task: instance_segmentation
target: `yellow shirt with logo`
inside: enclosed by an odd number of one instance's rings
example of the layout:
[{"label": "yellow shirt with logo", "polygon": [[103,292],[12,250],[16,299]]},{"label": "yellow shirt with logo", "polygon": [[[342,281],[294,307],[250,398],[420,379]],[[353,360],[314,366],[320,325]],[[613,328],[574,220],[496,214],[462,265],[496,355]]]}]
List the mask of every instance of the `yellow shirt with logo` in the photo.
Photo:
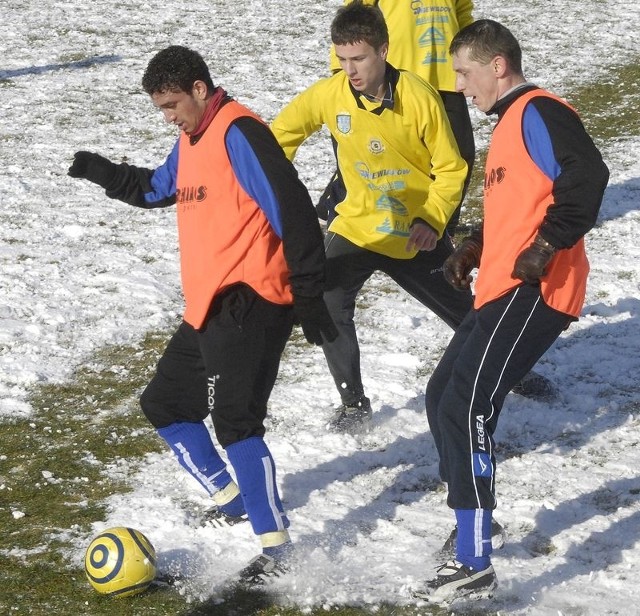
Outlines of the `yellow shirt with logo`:
[{"label": "yellow shirt with logo", "polygon": [[[416,73],[438,90],[455,92],[455,75],[449,50],[450,43],[459,30],[473,22],[472,12],[474,7],[472,0],[416,0],[401,2],[397,0],[363,0],[365,4],[377,4],[385,17],[389,33],[389,44],[388,61],[395,67]],[[340,67],[333,45],[330,54],[330,67],[333,72]],[[347,5],[352,0],[344,0]]]},{"label": "yellow shirt with logo", "polygon": [[337,159],[346,189],[347,196],[336,208],[336,217],[328,228],[359,246],[393,258],[412,258],[417,252],[405,250],[411,225],[417,218],[425,221],[441,236],[450,217],[460,201],[467,165],[461,157],[444,110],[441,98],[434,89],[416,75],[388,67],[387,75],[393,74],[397,80],[393,94],[393,107],[369,100],[352,89],[343,71],[316,83],[293,99],[273,121],[271,128],[289,159],[293,160],[298,147],[325,124],[337,144]]}]

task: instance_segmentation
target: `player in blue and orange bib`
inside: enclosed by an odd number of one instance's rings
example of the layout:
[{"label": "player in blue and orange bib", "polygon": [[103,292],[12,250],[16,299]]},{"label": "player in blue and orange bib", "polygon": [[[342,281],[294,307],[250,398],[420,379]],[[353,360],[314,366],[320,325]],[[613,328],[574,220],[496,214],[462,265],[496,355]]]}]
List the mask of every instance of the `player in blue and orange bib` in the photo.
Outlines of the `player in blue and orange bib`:
[{"label": "player in blue and orange bib", "polygon": [[[267,126],[253,113],[213,84],[205,61],[197,52],[178,45],[161,50],[149,63],[141,84],[167,121],[180,129],[180,137],[165,163],[152,171],[123,163],[117,165],[95,153],[77,152],[68,175],[85,178],[104,187],[108,196],[145,209],[176,205],[185,312],[181,323],[158,362],[156,374],[141,396],[142,410],[185,468],[211,495],[215,504],[209,516],[216,525],[233,524],[248,519],[261,542],[262,552],[239,575],[248,584],[261,583],[265,576],[281,573],[290,554],[289,522],[279,497],[274,460],[264,440],[267,403],[277,375],[281,356],[296,317],[308,341],[318,344],[337,335],[322,296],[325,261],[322,235],[309,194]],[[224,449],[236,475],[234,481],[212,440],[203,420],[210,414],[218,441]]]},{"label": "player in blue and orange bib", "polygon": [[482,228],[464,240],[444,264],[444,276],[456,289],[469,290],[472,269],[478,267],[473,308],[456,331],[427,385],[426,406],[430,426],[440,457],[440,474],[448,486],[448,505],[455,511],[457,530],[455,558],[440,567],[436,576],[415,594],[437,602],[466,594],[490,592],[498,582],[490,559],[492,511],[496,508],[494,434],[505,396],[581,313],[589,269],[583,238],[595,223],[610,173],[575,111],[566,102],[526,81],[522,73],[520,45],[508,29],[493,20],[480,20],[461,30],[450,45],[458,89],[482,111],[498,116],[486,160],[484,190],[484,219]]}]

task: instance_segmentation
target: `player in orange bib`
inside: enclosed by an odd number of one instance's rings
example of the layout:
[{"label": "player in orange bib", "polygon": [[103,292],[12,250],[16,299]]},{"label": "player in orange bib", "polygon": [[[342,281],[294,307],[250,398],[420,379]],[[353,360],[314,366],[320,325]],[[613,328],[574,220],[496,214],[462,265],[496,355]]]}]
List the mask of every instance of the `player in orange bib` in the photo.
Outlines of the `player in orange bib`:
[{"label": "player in orange bib", "polygon": [[[176,205],[185,310],[183,320],[158,362],[157,372],[141,396],[142,410],[186,470],[207,490],[215,504],[210,517],[218,526],[249,520],[263,550],[239,575],[246,584],[262,583],[266,577],[284,572],[291,549],[287,519],[278,492],[274,460],[264,439],[267,403],[277,375],[281,356],[296,316],[309,342],[319,344],[338,335],[322,298],[325,260],[322,235],[308,192],[267,126],[251,111],[232,99],[222,88],[214,86],[207,66],[199,53],[181,46],[171,46],[157,53],[147,67],[141,84],[166,120],[180,129],[178,141],[164,164],[152,170],[112,162],[93,152],[77,152],[68,175],[87,179],[103,187],[109,196],[146,209]],[[224,449],[236,475],[234,481],[212,440],[203,420],[210,414],[218,441]]]},{"label": "player in orange bib", "polygon": [[589,268],[583,238],[595,223],[608,180],[608,169],[576,113],[566,102],[526,81],[521,70],[521,47],[508,29],[493,20],[479,20],[458,32],[451,45],[457,88],[483,112],[499,116],[489,148],[485,171],[483,228],[464,240],[444,264],[444,275],[455,288],[469,290],[472,269],[478,267],[474,306],[458,329],[429,381],[426,394],[426,406],[430,426],[440,455],[442,479],[448,484],[448,505],[455,511],[457,530],[455,558],[440,567],[436,576],[414,594],[438,602],[466,594],[490,592],[498,582],[490,559],[492,511],[496,507],[494,433],[502,405],[509,390],[527,373],[581,311]]}]

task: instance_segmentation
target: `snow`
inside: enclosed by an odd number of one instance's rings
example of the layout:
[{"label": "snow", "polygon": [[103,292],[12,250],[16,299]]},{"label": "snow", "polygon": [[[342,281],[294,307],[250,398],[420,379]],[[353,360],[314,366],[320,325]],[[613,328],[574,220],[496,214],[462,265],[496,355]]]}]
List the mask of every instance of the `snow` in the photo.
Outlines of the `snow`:
[{"label": "snow", "polygon": [[[94,186],[65,176],[74,151],[82,148],[140,165],[154,166],[165,158],[176,135],[151,105],[138,84],[147,61],[159,48],[179,42],[200,50],[211,65],[215,81],[268,120],[295,94],[327,72],[328,25],[340,1],[293,3],[282,0],[210,0],[205,7],[170,0],[133,3],[22,0],[3,7],[2,64],[0,68],[0,262],[0,421],[32,415],[27,392],[40,383],[62,383],[101,346],[138,342],[147,331],[173,327],[181,311],[174,211],[143,212],[108,199]],[[587,239],[592,271],[583,315],[542,359],[537,369],[560,387],[561,399],[552,405],[509,395],[498,430],[497,518],[508,530],[508,542],[493,558],[501,589],[486,607],[502,614],[569,615],[631,614],[640,602],[640,591],[633,578],[639,564],[640,484],[638,477],[640,334],[639,253],[640,135],[622,135],[601,146],[612,174],[598,225]],[[365,386],[374,406],[374,429],[361,438],[332,434],[324,428],[337,398],[320,350],[294,340],[288,348],[271,402],[267,440],[278,465],[280,487],[301,559],[300,571],[281,583],[283,594],[296,606],[411,604],[408,589],[433,575],[438,560],[432,555],[452,529],[453,518],[437,478],[437,457],[424,415],[423,393],[427,378],[447,344],[451,331],[381,275],[365,287],[358,318]],[[149,455],[141,467],[125,459],[114,460],[106,472],[128,477],[135,491],[108,499],[108,517],[92,530],[124,524],[141,529],[154,543],[164,570],[179,568],[193,577],[183,590],[186,601],[220,593],[224,580],[257,552],[257,541],[246,526],[220,530],[193,527],[194,512],[208,506],[208,499],[168,453]],[[639,49],[640,3],[605,0],[527,2],[478,0],[475,16],[496,18],[510,26],[522,44],[527,78],[562,95],[628,61],[630,50]],[[302,148],[295,163],[315,199],[333,171],[329,144],[323,132]],[[474,110],[479,148],[487,144],[491,123]],[[78,564],[87,541],[68,556]]]}]

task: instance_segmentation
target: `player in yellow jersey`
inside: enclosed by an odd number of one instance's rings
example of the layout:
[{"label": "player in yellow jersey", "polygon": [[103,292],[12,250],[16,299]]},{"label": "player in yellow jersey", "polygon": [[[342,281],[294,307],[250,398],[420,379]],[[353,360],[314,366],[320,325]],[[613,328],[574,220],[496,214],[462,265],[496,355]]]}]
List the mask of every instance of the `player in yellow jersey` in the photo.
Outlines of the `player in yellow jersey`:
[{"label": "player in yellow jersey", "polygon": [[[468,187],[475,158],[475,142],[467,103],[464,95],[455,89],[455,77],[448,48],[456,32],[473,22],[472,12],[474,7],[472,0],[417,0],[402,2],[395,0],[363,0],[363,3],[378,6],[384,15],[389,32],[390,42],[387,60],[396,68],[413,72],[423,78],[439,92],[461,155],[467,164],[467,174],[460,202],[446,227],[452,238],[460,220],[460,208]],[[330,216],[329,211],[344,197],[344,189],[339,177],[339,169],[332,182],[320,199],[317,207],[319,215],[323,218]],[[333,72],[342,69],[332,46],[331,50],[330,67]]]},{"label": "player in yellow jersey", "polygon": [[471,307],[471,291],[456,292],[443,278],[442,265],[453,249],[445,229],[461,198],[467,167],[460,155],[440,97],[435,89],[414,74],[398,70],[386,62],[389,45],[388,31],[381,9],[356,0],[338,10],[331,27],[331,35],[342,70],[331,77],[321,80],[299,95],[275,117],[271,128],[288,157],[293,160],[298,147],[325,124],[336,143],[336,155],[346,188],[346,198],[336,206],[336,216],[329,225],[325,241],[327,260],[325,300],[339,332],[337,340],[323,343],[323,350],[343,403],[332,421],[333,428],[340,431],[353,431],[367,425],[371,417],[370,403],[364,392],[360,371],[360,357],[354,321],[355,300],[365,281],[376,271],[383,271],[415,298],[455,328]]},{"label": "player in yellow jersey", "polygon": [[[330,425],[337,431],[354,431],[368,425],[372,413],[369,399],[365,396],[360,369],[360,352],[353,318],[356,298],[369,276],[380,270],[455,329],[473,304],[470,289],[452,292],[442,277],[442,264],[453,248],[444,230],[461,200],[467,169],[456,144],[442,100],[435,89],[415,74],[399,70],[387,62],[390,35],[380,8],[359,0],[340,8],[331,26],[331,36],[342,70],[317,82],[289,103],[272,122],[272,131],[291,160],[301,144],[323,126],[327,126],[333,140],[346,191],[334,212],[338,215],[330,221],[325,241],[327,263],[325,300],[340,333],[336,341],[323,343],[323,350],[342,402]],[[519,394],[539,398],[549,396],[554,389],[545,378],[531,371],[516,388]]]}]

